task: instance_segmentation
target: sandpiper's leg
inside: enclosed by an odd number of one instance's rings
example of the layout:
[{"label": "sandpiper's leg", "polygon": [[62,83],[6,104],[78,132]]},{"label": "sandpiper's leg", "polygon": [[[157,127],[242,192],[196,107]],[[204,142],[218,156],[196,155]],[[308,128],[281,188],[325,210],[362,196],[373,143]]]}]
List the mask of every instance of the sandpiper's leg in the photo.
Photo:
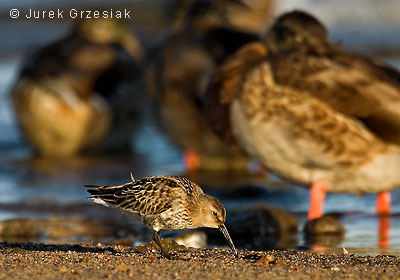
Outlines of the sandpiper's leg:
[{"label": "sandpiper's leg", "polygon": [[390,245],[390,218],[389,216],[391,212],[391,196],[390,192],[387,191],[378,193],[377,198],[376,207],[376,211],[379,217],[378,216],[379,222],[379,231],[378,244],[380,248],[388,248]]},{"label": "sandpiper's leg", "polygon": [[314,183],[313,183],[310,189],[310,206],[308,214],[308,219],[310,220],[321,217],[323,214],[323,206],[326,195],[326,183],[324,182],[316,182]]},{"label": "sandpiper's leg", "polygon": [[183,153],[183,159],[185,166],[188,171],[193,171],[198,169],[200,165],[200,157],[198,153],[194,151],[190,150],[185,150]]},{"label": "sandpiper's leg", "polygon": [[169,259],[172,259],[172,256],[162,247],[161,240],[159,235],[159,231],[155,231],[154,229],[153,241],[154,240],[156,244],[160,247],[161,253],[163,256]]}]

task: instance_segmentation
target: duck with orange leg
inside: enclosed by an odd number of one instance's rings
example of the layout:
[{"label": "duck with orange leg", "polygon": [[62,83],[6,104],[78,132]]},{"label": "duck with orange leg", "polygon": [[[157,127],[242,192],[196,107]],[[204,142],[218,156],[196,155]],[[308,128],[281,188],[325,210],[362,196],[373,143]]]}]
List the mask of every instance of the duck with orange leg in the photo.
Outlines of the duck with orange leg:
[{"label": "duck with orange leg", "polygon": [[[215,134],[210,126],[204,113],[204,96],[209,79],[218,65],[238,48],[251,41],[259,40],[258,34],[271,11],[271,1],[251,0],[253,1],[229,0],[205,1],[194,0],[192,1],[181,1],[182,7],[179,11],[179,27],[172,33],[161,47],[159,55],[148,71],[148,90],[154,101],[155,114],[160,128],[173,142],[183,149],[183,160],[188,171],[193,171],[199,169],[218,171],[246,169],[248,164],[248,158],[242,151],[223,142]],[[236,15],[253,19],[236,22]],[[250,21],[252,26],[247,25]]]},{"label": "duck with orange leg", "polygon": [[[224,101],[209,109],[211,118],[218,107],[225,109],[229,122],[219,133],[223,135],[232,133],[244,149],[268,168],[285,178],[299,183],[311,185],[311,205],[309,215],[310,220],[323,215],[322,207],[326,192],[349,193],[359,194],[378,192],[377,209],[379,216],[390,214],[390,191],[400,185],[400,173],[398,169],[400,162],[400,72],[383,62],[363,55],[349,52],[329,42],[327,30],[316,18],[304,12],[295,11],[281,15],[268,31],[265,43],[254,43],[241,49],[225,63],[221,67],[216,74],[210,88]],[[380,231],[387,235],[387,228]]]}]

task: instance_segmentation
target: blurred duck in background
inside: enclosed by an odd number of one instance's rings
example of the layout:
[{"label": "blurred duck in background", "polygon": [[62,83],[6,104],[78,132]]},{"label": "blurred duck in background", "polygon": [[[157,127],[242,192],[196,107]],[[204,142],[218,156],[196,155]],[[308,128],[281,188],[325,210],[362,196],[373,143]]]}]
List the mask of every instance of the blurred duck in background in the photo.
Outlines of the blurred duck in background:
[{"label": "blurred duck in background", "polygon": [[[222,65],[214,77],[208,95],[217,95],[220,102],[209,103],[208,113],[217,132],[228,140],[233,136],[250,155],[256,158],[269,169],[288,179],[304,184],[311,184],[309,220],[320,217],[326,192],[342,192],[359,194],[377,192],[377,214],[386,215],[390,213],[390,190],[400,186],[400,73],[384,62],[358,54],[348,52],[329,42],[327,30],[316,18],[304,12],[296,11],[281,15],[268,31],[265,44],[253,43],[242,48]],[[220,122],[225,121],[225,126],[215,121],[223,110],[225,115]]]},{"label": "blurred duck in background", "polygon": [[39,50],[27,58],[11,95],[16,115],[23,132],[27,140],[33,147],[37,155],[41,157],[68,157],[85,152],[97,151],[104,143],[105,139],[117,122],[121,122],[121,113],[122,109],[117,107],[122,103],[116,96],[123,78],[127,78],[127,72],[134,75],[130,70],[124,70],[126,65],[138,65],[143,59],[143,51],[138,40],[122,22],[110,19],[86,19],[76,23],[72,31],[65,37]]},{"label": "blurred duck in background", "polygon": [[214,16],[218,16],[213,23],[217,23],[221,26],[230,27],[238,31],[253,33],[259,33],[266,23],[268,23],[270,18],[274,12],[275,2],[270,0],[230,0],[220,1],[222,0],[212,1],[186,0],[172,0],[170,7],[172,8],[169,12],[172,20],[171,25],[172,30],[177,31],[181,31],[187,26],[188,18],[188,12],[201,3],[211,3],[215,12]]},{"label": "blurred duck in background", "polygon": [[[161,47],[159,55],[148,72],[148,79],[149,91],[154,101],[159,125],[169,138],[184,149],[184,161],[188,170],[203,169],[213,170],[236,169],[247,168],[248,160],[240,150],[222,142],[212,130],[204,114],[204,98],[209,78],[218,65],[238,48],[251,41],[259,40],[257,33],[263,28],[271,12],[271,1],[258,1],[222,0],[215,1],[194,0],[192,1],[177,1],[177,18],[173,25],[174,32]],[[238,22],[233,22],[239,14],[247,14],[246,19]],[[263,14],[262,20],[254,14]],[[246,26],[243,22],[252,24]]]}]

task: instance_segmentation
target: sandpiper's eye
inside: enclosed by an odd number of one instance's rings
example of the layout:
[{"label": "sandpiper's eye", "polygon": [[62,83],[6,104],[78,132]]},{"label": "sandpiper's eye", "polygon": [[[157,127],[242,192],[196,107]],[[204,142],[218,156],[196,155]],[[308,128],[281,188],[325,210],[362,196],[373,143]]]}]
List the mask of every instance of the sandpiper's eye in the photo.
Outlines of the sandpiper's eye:
[{"label": "sandpiper's eye", "polygon": [[217,213],[214,211],[212,211],[212,214],[215,216],[217,216]]}]

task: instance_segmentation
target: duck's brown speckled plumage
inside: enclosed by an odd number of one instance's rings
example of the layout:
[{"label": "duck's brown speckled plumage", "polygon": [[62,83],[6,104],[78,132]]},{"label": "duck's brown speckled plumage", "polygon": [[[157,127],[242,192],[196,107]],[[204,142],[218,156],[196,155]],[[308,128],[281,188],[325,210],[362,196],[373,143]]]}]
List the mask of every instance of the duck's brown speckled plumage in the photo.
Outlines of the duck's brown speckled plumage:
[{"label": "duck's brown speckled plumage", "polygon": [[[112,122],[116,123],[120,120],[111,116],[120,116],[119,112],[111,112],[113,108],[107,98],[112,88],[123,82],[122,73],[126,72],[126,66],[133,63],[119,61],[115,45],[119,46],[132,56],[134,60],[138,62],[142,59],[143,53],[138,40],[121,22],[111,19],[87,19],[77,22],[73,29],[63,38],[44,47],[31,54],[26,60],[11,95],[16,115],[23,132],[39,157],[69,157],[90,150],[94,149],[102,144],[111,127]],[[118,111],[123,111],[120,107]]]},{"label": "duck's brown speckled plumage", "polygon": [[[318,181],[326,181],[328,191],[361,193],[366,192],[379,192],[397,187],[400,183],[398,168],[400,164],[400,149],[398,145],[400,126],[400,74],[388,65],[360,55],[347,52],[329,43],[325,29],[316,19],[302,12],[291,12],[277,19],[266,38],[266,55],[259,57],[259,63],[248,68],[250,59],[239,53],[245,53],[252,46],[246,46],[236,54],[236,63],[247,66],[237,73],[241,78],[234,88],[230,105],[230,119],[234,134],[245,149],[271,169],[283,176],[301,183],[307,184]],[[224,89],[218,89],[221,95]]]},{"label": "duck's brown speckled plumage", "polygon": [[190,229],[200,227],[205,227],[218,228],[224,233],[236,255],[237,253],[229,236],[224,225],[226,215],[226,211],[223,205],[215,198],[205,194],[198,185],[183,177],[169,176],[155,176],[137,180],[132,179],[132,182],[117,186],[98,186],[86,185],[90,188],[88,191],[95,202],[101,204],[115,208],[129,215],[139,219],[146,225],[154,229],[155,233],[154,239],[160,247],[166,257],[171,257],[167,254],[159,243],[158,231],[162,230],[167,230]]},{"label": "duck's brown speckled plumage", "polygon": [[[304,91],[327,104],[337,111],[348,116],[358,119],[381,138],[387,141],[400,144],[400,73],[389,65],[381,61],[362,55],[348,52],[338,46],[330,44],[327,32],[318,20],[302,12],[293,12],[281,16],[273,26],[267,36],[267,46],[271,54],[269,60],[275,82],[282,86],[289,87],[295,90]],[[291,32],[298,35],[300,41],[295,43],[284,39],[285,35],[290,38],[295,36],[286,34]],[[280,32],[282,38],[278,39]],[[308,32],[303,30],[315,30]],[[310,41],[314,43],[306,43]]]},{"label": "duck's brown speckled plumage", "polygon": [[[150,69],[149,91],[153,93],[160,126],[169,138],[185,150],[196,152],[200,157],[200,168],[213,169],[247,168],[247,158],[241,152],[220,140],[210,126],[204,112],[205,94],[209,79],[218,64],[244,44],[259,39],[256,34],[244,32],[229,19],[234,18],[231,13],[239,14],[241,10],[246,10],[246,15],[257,12],[239,1],[219,0],[217,1],[192,1],[187,3],[185,20],[179,31],[169,37],[162,47],[158,58]],[[253,4],[258,1],[249,1]]]},{"label": "duck's brown speckled plumage", "polygon": [[235,95],[238,84],[242,82],[242,76],[247,70],[260,63],[266,56],[266,49],[264,45],[258,42],[254,42],[247,45],[239,50],[234,54],[224,63],[219,68],[214,75],[207,91],[206,102],[207,117],[215,132],[225,141],[234,145],[238,145],[232,131],[230,117],[230,105]]}]

